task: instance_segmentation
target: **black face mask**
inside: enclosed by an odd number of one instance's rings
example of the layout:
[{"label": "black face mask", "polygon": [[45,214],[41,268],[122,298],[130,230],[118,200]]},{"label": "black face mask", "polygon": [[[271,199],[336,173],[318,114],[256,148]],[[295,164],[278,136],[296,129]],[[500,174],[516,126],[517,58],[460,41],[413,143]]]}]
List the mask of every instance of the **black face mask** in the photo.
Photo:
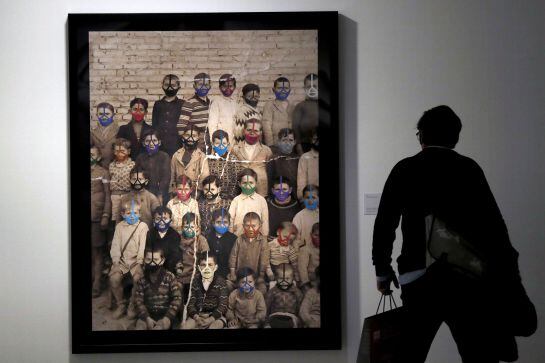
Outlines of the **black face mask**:
[{"label": "black face mask", "polygon": [[148,185],[149,181],[146,179],[142,180],[138,178],[135,180],[137,181],[131,182],[131,186],[134,190],[139,191],[143,189]]},{"label": "black face mask", "polygon": [[170,76],[169,77],[169,83],[167,87],[164,87],[163,85],[163,90],[165,93],[167,97],[171,97],[175,96],[178,92],[180,88],[177,84],[180,81],[177,81]]},{"label": "black face mask", "polygon": [[249,105],[255,108],[257,106],[258,102],[258,100],[253,100],[245,98],[244,97],[245,102]]}]

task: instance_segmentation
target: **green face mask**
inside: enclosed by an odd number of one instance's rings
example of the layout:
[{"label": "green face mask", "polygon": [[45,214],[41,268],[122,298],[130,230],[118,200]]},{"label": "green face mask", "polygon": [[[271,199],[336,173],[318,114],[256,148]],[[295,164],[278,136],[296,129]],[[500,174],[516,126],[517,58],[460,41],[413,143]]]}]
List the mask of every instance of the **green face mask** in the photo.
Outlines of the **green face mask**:
[{"label": "green face mask", "polygon": [[195,237],[195,230],[191,229],[185,229],[184,227],[183,231],[183,235],[187,238],[191,238]]},{"label": "green face mask", "polygon": [[93,166],[99,163],[100,159],[96,159],[91,157],[90,159],[90,163],[92,167]]},{"label": "green face mask", "polygon": [[250,195],[254,193],[256,188],[255,186],[253,187],[247,188],[249,187],[242,186],[241,188],[242,192],[246,195]]}]

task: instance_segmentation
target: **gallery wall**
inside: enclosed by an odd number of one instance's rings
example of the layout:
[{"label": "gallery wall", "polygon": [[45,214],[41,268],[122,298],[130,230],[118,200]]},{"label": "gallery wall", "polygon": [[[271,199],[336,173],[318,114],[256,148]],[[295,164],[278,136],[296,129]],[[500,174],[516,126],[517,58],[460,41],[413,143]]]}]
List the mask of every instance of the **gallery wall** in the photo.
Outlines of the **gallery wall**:
[{"label": "gallery wall", "polygon": [[[423,111],[438,104],[449,104],[460,116],[464,124],[458,151],[475,159],[483,168],[502,211],[514,245],[520,252],[521,273],[542,321],[545,293],[541,278],[545,273],[545,192],[545,121],[545,3],[541,1],[378,1],[362,0],[269,2],[229,1],[82,1],[53,0],[45,2],[23,0],[3,4],[0,20],[0,42],[3,52],[0,62],[2,108],[0,146],[1,184],[3,208],[0,212],[1,245],[4,250],[0,271],[0,361],[5,362],[201,362],[355,362],[363,318],[374,313],[378,299],[370,257],[370,247],[374,215],[363,215],[363,194],[380,192],[390,169],[401,158],[419,152],[414,125]],[[137,12],[289,11],[338,10],[340,14],[340,81],[344,171],[342,177],[345,228],[338,232],[342,235],[343,349],[339,351],[132,354],[72,356],[70,352],[69,289],[68,131],[66,20],[67,13]],[[433,344],[428,361],[443,363],[460,362],[454,343],[444,326]],[[540,328],[534,337],[519,341],[521,363],[545,362],[544,330]]]}]

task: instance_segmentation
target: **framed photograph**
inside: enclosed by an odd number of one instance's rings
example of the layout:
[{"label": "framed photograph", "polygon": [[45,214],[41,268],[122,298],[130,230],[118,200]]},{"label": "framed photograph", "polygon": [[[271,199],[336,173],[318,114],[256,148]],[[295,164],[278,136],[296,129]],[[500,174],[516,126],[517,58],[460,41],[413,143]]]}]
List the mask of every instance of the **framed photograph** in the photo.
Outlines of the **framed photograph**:
[{"label": "framed photograph", "polygon": [[341,318],[340,249],[341,245],[337,45],[338,39],[337,12],[303,12],[295,13],[137,14],[72,14],[68,15],[70,112],[70,208],[72,353],[118,352],[331,349],[341,349]]}]

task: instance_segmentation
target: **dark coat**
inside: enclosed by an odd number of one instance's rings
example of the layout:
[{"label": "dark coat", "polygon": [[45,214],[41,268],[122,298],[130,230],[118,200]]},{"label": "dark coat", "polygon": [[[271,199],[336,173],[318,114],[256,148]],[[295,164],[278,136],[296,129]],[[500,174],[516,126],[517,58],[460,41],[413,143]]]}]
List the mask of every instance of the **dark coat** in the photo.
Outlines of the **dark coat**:
[{"label": "dark coat", "polygon": [[[134,121],[131,121],[127,124],[119,127],[119,130],[117,134],[117,138],[123,138],[129,140],[131,144],[131,151],[130,155],[133,160],[136,160],[137,156],[146,149],[142,145],[142,138],[138,139],[134,131],[133,126]],[[147,132],[152,130],[152,127],[148,125],[145,121],[142,121],[141,137],[147,133]]]}]

